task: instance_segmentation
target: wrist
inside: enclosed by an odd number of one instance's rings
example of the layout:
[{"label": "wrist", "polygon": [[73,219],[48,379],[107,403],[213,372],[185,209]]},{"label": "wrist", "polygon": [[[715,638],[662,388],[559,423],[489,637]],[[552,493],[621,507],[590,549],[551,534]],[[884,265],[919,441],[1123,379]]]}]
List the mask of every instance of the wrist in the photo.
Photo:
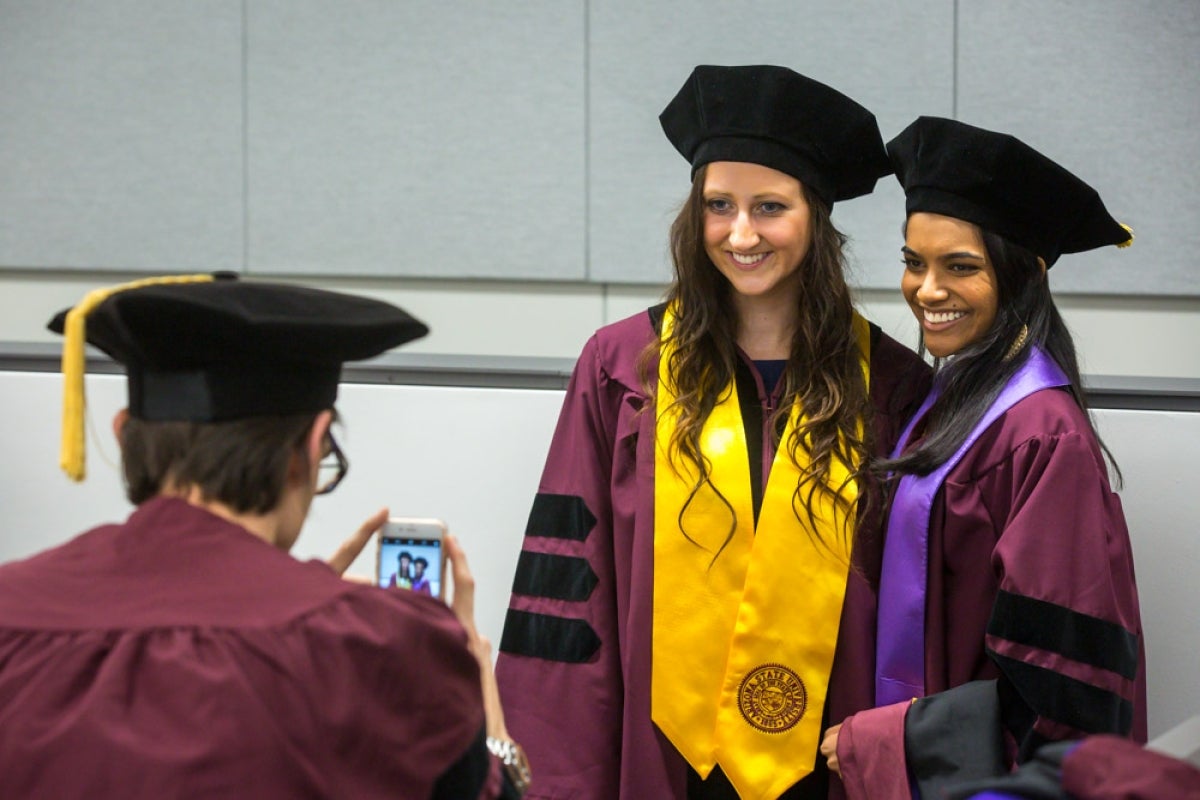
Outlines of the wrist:
[{"label": "wrist", "polygon": [[506,736],[502,737],[489,736],[485,737],[488,751],[500,760],[505,774],[508,780],[517,792],[522,795],[527,791],[532,779],[532,774],[528,760],[521,746]]}]

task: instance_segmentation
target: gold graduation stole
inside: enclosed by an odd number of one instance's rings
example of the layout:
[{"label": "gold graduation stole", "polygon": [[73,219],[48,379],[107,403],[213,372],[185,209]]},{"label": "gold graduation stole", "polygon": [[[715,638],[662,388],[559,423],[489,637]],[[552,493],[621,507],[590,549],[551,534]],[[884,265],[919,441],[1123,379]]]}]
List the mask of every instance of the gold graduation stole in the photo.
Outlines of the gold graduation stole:
[{"label": "gold graduation stole", "polygon": [[[818,530],[814,531],[803,507],[794,512],[792,499],[803,467],[793,462],[785,447],[803,411],[793,406],[767,481],[755,531],[749,458],[735,382],[731,382],[703,426],[700,449],[710,465],[709,480],[692,495],[698,474],[695,465],[670,459],[669,444],[678,419],[673,381],[668,372],[675,310],[668,308],[663,318],[657,402],[651,718],[696,771],[705,778],[718,762],[742,798],[775,798],[814,769],[849,568],[857,486],[851,483],[842,494],[852,509],[847,515],[823,492],[812,497]],[[853,327],[860,349],[864,374],[869,378],[869,324],[855,313]],[[836,488],[848,477],[849,469],[835,457],[830,469],[829,486]],[[796,456],[807,462],[803,449]]]}]

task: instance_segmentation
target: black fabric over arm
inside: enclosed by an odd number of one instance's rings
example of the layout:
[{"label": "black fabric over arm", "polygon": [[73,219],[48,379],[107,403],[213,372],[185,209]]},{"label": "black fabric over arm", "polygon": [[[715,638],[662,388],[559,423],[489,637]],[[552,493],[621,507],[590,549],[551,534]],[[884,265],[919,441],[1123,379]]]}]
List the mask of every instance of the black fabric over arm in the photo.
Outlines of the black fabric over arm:
[{"label": "black fabric over arm", "polygon": [[943,797],[947,800],[965,800],[985,791],[1001,793],[1031,800],[1070,800],[1070,796],[1061,787],[1062,762],[1066,755],[1078,742],[1055,742],[1040,749],[1033,760],[1021,766],[1016,772],[984,780],[976,780],[954,785],[947,789]]},{"label": "black fabric over arm", "polygon": [[953,783],[999,775],[1005,772],[1004,747],[996,680],[970,682],[916,701],[909,710],[905,719],[905,752],[910,774],[916,781],[923,798],[940,798],[942,789]]},{"label": "black fabric over arm", "polygon": [[[444,772],[437,781],[431,796],[433,800],[473,800],[479,796],[489,773],[491,756],[486,745],[486,728],[481,728],[477,736],[460,759]],[[403,796],[403,787],[398,787],[396,796]]]}]

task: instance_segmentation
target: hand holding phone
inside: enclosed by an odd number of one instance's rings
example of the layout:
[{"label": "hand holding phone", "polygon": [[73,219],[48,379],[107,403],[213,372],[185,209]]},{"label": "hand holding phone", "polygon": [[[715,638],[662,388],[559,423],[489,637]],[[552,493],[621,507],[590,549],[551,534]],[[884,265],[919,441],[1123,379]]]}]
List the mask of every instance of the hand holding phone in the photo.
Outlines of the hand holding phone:
[{"label": "hand holding phone", "polygon": [[437,597],[443,597],[444,573],[444,542],[448,527],[441,519],[401,517],[388,519],[380,531],[376,568],[376,581],[379,586],[387,588],[400,588]]},{"label": "hand holding phone", "polygon": [[366,576],[345,576],[346,572],[371,539],[382,527],[389,515],[385,507],[378,510],[367,519],[352,536],[343,542],[327,562],[337,574],[355,582],[370,584],[371,580]]}]

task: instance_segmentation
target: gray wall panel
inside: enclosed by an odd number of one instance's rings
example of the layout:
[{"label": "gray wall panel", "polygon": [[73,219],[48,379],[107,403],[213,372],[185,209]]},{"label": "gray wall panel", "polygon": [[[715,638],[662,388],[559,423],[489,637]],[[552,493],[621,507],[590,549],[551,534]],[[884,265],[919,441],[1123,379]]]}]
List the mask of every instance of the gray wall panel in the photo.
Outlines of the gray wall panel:
[{"label": "gray wall panel", "polygon": [[1200,295],[1194,262],[1200,243],[1200,4],[1194,0],[1095,0],[1086,3],[1067,0],[1016,0],[1004,3],[962,2],[960,9],[958,113],[962,121],[1011,132],[1064,165],[1095,187],[1115,217],[1133,227],[1138,237],[1130,249],[1109,248],[1064,258],[1051,274],[1055,291]]},{"label": "gray wall panel", "polygon": [[[919,114],[938,114],[1014,132],[1088,179],[1139,236],[1135,248],[1066,258],[1053,275],[1058,292],[1200,295],[1187,256],[1200,242],[1200,3],[1195,0],[1014,0],[1003,4],[968,0],[749,0],[736,4],[699,0],[685,6],[656,0],[535,0],[523,4],[291,0],[198,0],[186,4],[139,0],[0,0],[0,268],[157,271],[225,268],[267,274],[387,276],[660,283],[668,278],[666,227],[687,190],[688,167],[663,138],[656,116],[696,63],[783,63],[824,80],[874,109],[887,139]],[[903,197],[892,178],[883,179],[874,195],[839,205],[834,218],[851,237],[853,280],[863,287],[896,290]]]},{"label": "gray wall panel", "polygon": [[[953,0],[921,0],[900,5],[884,0],[810,0],[803,2],[768,0],[735,4],[708,0],[688,4],[684,15],[677,4],[613,0],[591,4],[589,27],[589,121],[590,279],[604,281],[659,282],[668,279],[667,228],[688,189],[689,167],[664,138],[656,118],[696,64],[782,63],[838,88],[875,112],[886,140],[919,113],[950,115],[952,108]],[[893,179],[885,178],[874,195],[836,206],[834,219],[853,239],[858,282],[892,288],[899,284],[899,227],[903,218],[903,197]]]},{"label": "gray wall panel", "polygon": [[498,278],[582,279],[584,275],[584,2],[541,1],[512,4],[474,0],[452,3],[325,2],[321,0],[248,0],[248,122],[249,266],[250,272]]},{"label": "gray wall panel", "polygon": [[118,0],[99,2],[0,0],[0,264],[13,267],[114,269],[166,271],[241,267],[243,254],[241,62],[241,1],[237,0],[162,3],[157,0]]}]

